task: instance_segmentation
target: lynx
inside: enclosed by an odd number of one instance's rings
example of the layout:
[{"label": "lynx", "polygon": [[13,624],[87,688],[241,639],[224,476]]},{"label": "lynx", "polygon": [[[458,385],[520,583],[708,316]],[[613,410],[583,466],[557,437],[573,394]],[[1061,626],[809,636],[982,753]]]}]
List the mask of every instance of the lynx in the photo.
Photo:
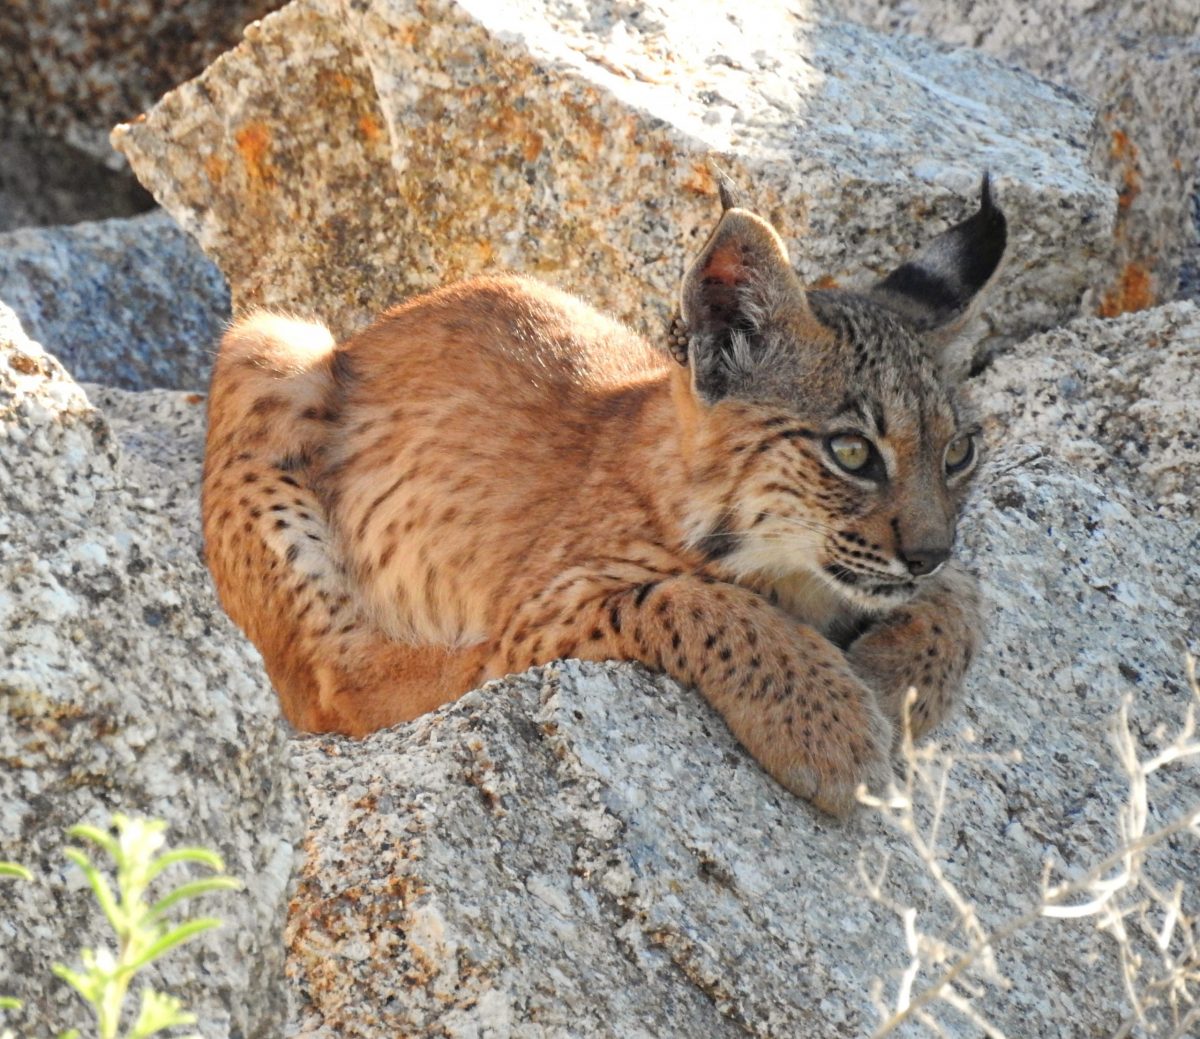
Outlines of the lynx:
[{"label": "lynx", "polygon": [[976,644],[980,621],[975,580],[949,559],[961,498],[979,456],[978,430],[964,417],[938,348],[999,265],[1007,226],[985,176],[979,209],[867,291],[804,290],[776,231],[721,188],[722,216],[682,283],[678,324],[659,348],[567,294],[522,276],[484,276],[409,300],[340,345],[318,324],[261,312],[237,322],[223,339],[212,380],[203,505],[207,558],[224,607],[260,650],[287,717],[298,729],[362,735],[416,717],[488,680],[562,657],[638,661],[700,691],[758,763],[785,787],[832,814],[848,810],[858,785],[884,783],[907,689],[919,690],[909,718],[918,737],[952,706]]}]

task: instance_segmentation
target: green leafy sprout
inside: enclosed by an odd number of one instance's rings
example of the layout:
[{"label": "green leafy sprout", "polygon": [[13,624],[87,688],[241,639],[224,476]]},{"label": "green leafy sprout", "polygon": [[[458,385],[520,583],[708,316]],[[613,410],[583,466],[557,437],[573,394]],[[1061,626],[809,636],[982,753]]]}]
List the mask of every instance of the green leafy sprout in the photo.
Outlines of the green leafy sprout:
[{"label": "green leafy sprout", "polygon": [[[166,919],[168,912],[185,900],[214,891],[240,889],[240,882],[224,873],[224,862],[216,853],[197,846],[159,852],[165,843],[166,823],[113,814],[112,833],[83,823],[70,828],[67,836],[96,845],[112,859],[115,866],[115,888],[81,848],[68,848],[64,854],[83,872],[116,937],[116,952],[109,948],[81,949],[82,970],[55,963],[53,973],[71,985],[95,1011],[98,1039],[146,1039],[170,1028],[195,1025],[196,1016],[183,1010],[181,1001],[147,986],[142,989],[139,1009],[129,1029],[121,1033],[121,1019],[129,987],[138,972],[171,950],[202,933],[220,925],[218,918],[204,917],[173,923]],[[149,901],[149,887],[169,866],[187,862],[207,867],[213,874],[184,882],[153,902]],[[0,877],[30,878],[29,871],[11,863],[0,863]],[[0,996],[0,1009],[18,1009],[20,1001]],[[62,1033],[58,1039],[79,1039],[78,1031]],[[11,1033],[3,1032],[0,1039],[11,1039]]]}]

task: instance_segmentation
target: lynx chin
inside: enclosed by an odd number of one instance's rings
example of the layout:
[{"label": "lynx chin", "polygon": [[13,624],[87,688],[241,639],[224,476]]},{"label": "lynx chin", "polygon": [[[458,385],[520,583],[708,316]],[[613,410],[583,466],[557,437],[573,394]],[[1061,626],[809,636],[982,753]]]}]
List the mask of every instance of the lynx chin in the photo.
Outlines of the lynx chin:
[{"label": "lynx chin", "polygon": [[658,348],[564,292],[520,276],[485,276],[411,299],[341,345],[320,325],[263,312],[239,320],[223,339],[212,380],[203,503],[207,559],[224,607],[260,650],[289,721],[301,729],[362,735],[422,714],[493,678],[561,657],[638,661],[700,691],[756,760],[785,787],[831,813],[845,812],[859,783],[885,783],[905,690],[919,689],[911,720],[918,736],[942,719],[956,699],[980,626],[977,585],[950,557],[960,501],[979,457],[978,431],[962,410],[938,349],[1001,262],[1007,225],[984,177],[980,208],[867,291],[805,290],[776,231],[721,189],[724,213],[681,283],[680,320],[669,343]]}]

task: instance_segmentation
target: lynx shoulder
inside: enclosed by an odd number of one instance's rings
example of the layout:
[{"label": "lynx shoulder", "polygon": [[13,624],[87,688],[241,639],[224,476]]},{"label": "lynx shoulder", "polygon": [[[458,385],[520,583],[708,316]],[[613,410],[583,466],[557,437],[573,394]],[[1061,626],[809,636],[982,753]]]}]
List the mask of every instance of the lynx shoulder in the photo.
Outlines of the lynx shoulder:
[{"label": "lynx shoulder", "polygon": [[483,277],[412,299],[341,345],[318,325],[269,314],[248,316],[226,334],[213,374],[203,502],[206,555],[224,606],[261,651],[288,718],[300,729],[360,735],[419,715],[488,679],[561,657],[637,660],[699,690],[761,765],[786,787],[831,812],[846,810],[858,784],[884,781],[906,689],[919,689],[910,720],[919,736],[952,706],[978,638],[978,597],[973,580],[950,559],[961,498],[979,456],[978,431],[964,415],[937,346],[993,274],[1005,249],[1005,221],[985,178],[979,210],[866,292],[806,291],[795,276],[781,239],[765,221],[730,202],[682,282],[679,323],[668,348],[650,344],[569,295],[523,277]]}]

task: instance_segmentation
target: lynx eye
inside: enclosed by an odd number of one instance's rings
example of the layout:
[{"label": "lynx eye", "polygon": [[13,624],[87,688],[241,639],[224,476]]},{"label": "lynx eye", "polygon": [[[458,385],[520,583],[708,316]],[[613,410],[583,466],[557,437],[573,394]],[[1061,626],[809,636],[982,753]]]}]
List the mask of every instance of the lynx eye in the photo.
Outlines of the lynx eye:
[{"label": "lynx eye", "polygon": [[966,468],[973,460],[975,452],[973,435],[963,434],[955,439],[947,446],[944,458],[945,469],[948,474],[956,473]]},{"label": "lynx eye", "polygon": [[867,468],[872,458],[873,450],[871,443],[864,437],[851,434],[844,434],[830,437],[827,442],[827,447],[835,462],[847,472],[860,473]]}]

